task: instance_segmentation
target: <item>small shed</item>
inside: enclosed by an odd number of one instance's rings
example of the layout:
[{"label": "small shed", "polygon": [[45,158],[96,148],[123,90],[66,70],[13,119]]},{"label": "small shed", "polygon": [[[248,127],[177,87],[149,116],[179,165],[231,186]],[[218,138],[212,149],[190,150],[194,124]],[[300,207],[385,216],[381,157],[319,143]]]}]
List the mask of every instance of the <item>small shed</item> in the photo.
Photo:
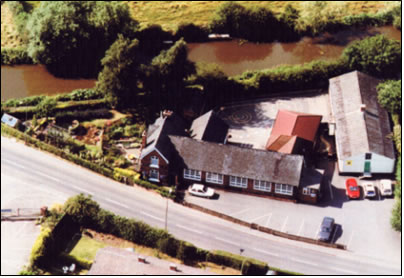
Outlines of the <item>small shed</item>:
[{"label": "small shed", "polygon": [[20,120],[6,113],[2,116],[1,121],[1,122],[13,128],[18,128],[18,127],[21,122]]}]

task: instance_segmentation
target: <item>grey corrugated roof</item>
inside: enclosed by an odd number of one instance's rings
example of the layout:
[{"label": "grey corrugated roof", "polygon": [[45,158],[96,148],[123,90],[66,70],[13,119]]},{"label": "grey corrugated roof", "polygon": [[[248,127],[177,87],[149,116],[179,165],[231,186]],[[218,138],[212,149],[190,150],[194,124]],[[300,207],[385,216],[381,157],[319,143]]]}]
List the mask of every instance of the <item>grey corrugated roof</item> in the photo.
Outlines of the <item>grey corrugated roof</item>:
[{"label": "grey corrugated roof", "polygon": [[215,172],[227,175],[241,176],[246,178],[255,179],[298,186],[303,163],[303,157],[299,155],[290,155],[281,153],[252,149],[247,149],[234,146],[215,143],[201,141],[179,136],[169,136],[179,155],[181,161],[177,161],[179,167],[183,167],[203,171]]},{"label": "grey corrugated roof", "polygon": [[190,129],[192,132],[191,138],[206,141],[212,142],[223,143],[227,135],[228,127],[226,123],[221,119],[211,110],[193,121]]},{"label": "grey corrugated roof", "polygon": [[152,126],[148,128],[147,140],[147,144],[146,148],[142,150],[141,159],[153,149],[157,149],[167,160],[170,160],[171,154],[173,148],[170,141],[167,136],[169,135],[188,136],[185,131],[186,127],[184,120],[175,114],[170,115],[172,116],[166,117],[162,117],[158,118]]},{"label": "grey corrugated roof", "polygon": [[[337,154],[340,159],[345,159],[361,153],[374,153],[385,156],[390,158],[394,158],[394,149],[392,140],[386,138],[391,131],[390,124],[387,112],[379,105],[377,98],[377,91],[376,87],[380,80],[356,71],[330,79],[329,92],[332,112],[336,125],[336,134]],[[366,106],[366,111],[362,113],[361,108],[362,104]]]}]

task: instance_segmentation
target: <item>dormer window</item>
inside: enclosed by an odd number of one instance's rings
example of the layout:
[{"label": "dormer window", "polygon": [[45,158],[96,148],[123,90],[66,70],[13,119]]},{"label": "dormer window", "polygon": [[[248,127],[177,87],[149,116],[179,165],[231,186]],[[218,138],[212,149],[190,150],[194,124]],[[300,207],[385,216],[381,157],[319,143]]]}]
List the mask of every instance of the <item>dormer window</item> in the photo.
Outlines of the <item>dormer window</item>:
[{"label": "dormer window", "polygon": [[159,158],[156,156],[152,156],[151,158],[150,167],[159,168]]}]

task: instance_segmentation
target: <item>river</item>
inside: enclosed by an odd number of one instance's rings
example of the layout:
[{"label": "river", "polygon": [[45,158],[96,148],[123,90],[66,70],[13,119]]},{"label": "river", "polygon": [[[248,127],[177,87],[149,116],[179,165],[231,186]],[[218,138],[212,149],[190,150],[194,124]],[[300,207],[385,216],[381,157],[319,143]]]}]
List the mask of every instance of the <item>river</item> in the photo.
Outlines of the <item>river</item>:
[{"label": "river", "polygon": [[[354,40],[378,34],[384,34],[390,38],[401,40],[401,32],[392,26],[366,29],[358,29],[343,31],[333,35],[327,34],[314,38],[306,37],[297,42],[291,43],[246,43],[240,44],[238,40],[202,43],[188,43],[188,58],[192,61],[214,63],[218,64],[228,76],[240,74],[247,70],[257,70],[271,68],[283,64],[295,65],[319,59],[323,60],[334,59],[340,56],[345,47]],[[51,95],[71,91],[78,88],[92,88],[95,84],[95,79],[88,80],[84,79],[76,80],[57,78],[48,73],[45,67],[40,65],[24,65],[20,66],[1,66],[1,101],[13,98],[18,98],[42,94]]]},{"label": "river", "polygon": [[351,42],[355,40],[378,34],[383,34],[392,39],[396,39],[401,41],[401,31],[389,26],[366,29],[351,29],[346,31],[342,31],[332,35],[327,33],[319,37],[314,38],[304,37],[300,41],[291,43],[282,43],[278,42],[270,43],[244,43],[240,44],[238,40],[214,42],[202,43],[192,43],[188,44],[189,51],[188,56],[191,61],[213,63],[218,64],[226,74],[230,76],[240,74],[247,70],[257,70],[271,68],[284,64],[291,65],[300,64],[314,60],[325,60],[334,59],[340,56],[346,46]]}]

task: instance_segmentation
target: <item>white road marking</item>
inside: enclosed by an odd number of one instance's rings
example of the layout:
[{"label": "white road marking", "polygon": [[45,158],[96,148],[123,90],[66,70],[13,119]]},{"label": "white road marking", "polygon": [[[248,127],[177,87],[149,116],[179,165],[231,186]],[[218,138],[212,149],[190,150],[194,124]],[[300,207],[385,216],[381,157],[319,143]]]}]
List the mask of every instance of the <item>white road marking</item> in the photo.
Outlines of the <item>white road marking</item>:
[{"label": "white road marking", "polygon": [[42,176],[55,181],[57,182],[61,182],[62,181],[54,177],[50,176],[46,174],[40,173],[42,172],[37,172],[38,175]]},{"label": "white road marking", "polygon": [[73,185],[72,184],[73,189],[74,187],[75,189],[88,194],[89,195],[94,196],[94,193],[80,187]]},{"label": "white road marking", "polygon": [[130,209],[129,206],[123,204],[117,201],[107,198],[105,200],[109,202],[125,208],[128,209]]},{"label": "white road marking", "polygon": [[[35,173],[39,175],[55,181],[60,182],[60,180],[56,178],[43,173],[37,171],[37,172]],[[27,168],[17,163],[7,159],[3,159],[1,160],[6,161],[11,164],[12,164],[17,167],[23,169]]]},{"label": "white road marking", "polygon": [[144,212],[141,212],[142,214],[148,217],[158,220],[162,222],[166,221],[165,220],[161,218],[155,216]]},{"label": "white road marking", "polygon": [[24,169],[25,167],[20,165],[20,164],[17,163],[13,161],[6,159],[2,159],[0,160],[5,161],[16,166],[17,167]]},{"label": "white road marking", "polygon": [[287,216],[282,227],[281,232],[284,232],[288,219],[288,216]]},{"label": "white road marking", "polygon": [[233,217],[236,215],[241,214],[251,209],[249,208],[242,210],[232,214],[229,215]]},{"label": "white road marking", "polygon": [[330,179],[328,182],[330,191],[331,198],[333,201],[333,196],[331,184],[331,183]]},{"label": "white road marking", "polygon": [[203,234],[202,232],[194,229],[192,229],[188,227],[182,225],[176,224],[176,226],[182,229],[193,232],[193,233],[202,234]]},{"label": "white road marking", "polygon": [[318,264],[311,262],[303,260],[292,258],[290,258],[290,260],[296,262],[309,265],[315,266],[319,266]]},{"label": "white road marking", "polygon": [[346,244],[347,248],[348,249],[354,235],[354,233],[352,230],[350,238],[347,245]]},{"label": "white road marking", "polygon": [[255,250],[255,251],[270,255],[270,256],[279,257],[279,254],[271,252],[268,251],[255,248],[252,249]]},{"label": "white road marking", "polygon": [[235,246],[240,247],[240,244],[239,243],[235,243],[229,240],[225,239],[215,236],[214,237],[214,238],[220,241],[230,244]]},{"label": "white road marking", "polygon": [[304,224],[304,218],[300,227],[297,235],[300,236],[300,234],[303,228]]},{"label": "white road marking", "polygon": [[336,236],[337,232],[339,226],[336,226],[335,230],[334,231],[333,238],[332,236],[332,241],[330,242],[335,243],[334,238],[335,240],[335,234]]},{"label": "white road marking", "polygon": [[267,216],[272,215],[272,213],[270,213],[268,214],[262,215],[251,220],[249,221],[253,222],[259,219]]},{"label": "white road marking", "polygon": [[265,226],[268,227],[269,227],[269,225],[272,215],[272,213],[270,213],[270,214],[267,221]]},{"label": "white road marking", "polygon": [[358,274],[360,273],[356,272],[353,271],[340,268],[329,266],[329,268],[339,272],[344,272],[340,274],[347,273],[354,274]]}]

